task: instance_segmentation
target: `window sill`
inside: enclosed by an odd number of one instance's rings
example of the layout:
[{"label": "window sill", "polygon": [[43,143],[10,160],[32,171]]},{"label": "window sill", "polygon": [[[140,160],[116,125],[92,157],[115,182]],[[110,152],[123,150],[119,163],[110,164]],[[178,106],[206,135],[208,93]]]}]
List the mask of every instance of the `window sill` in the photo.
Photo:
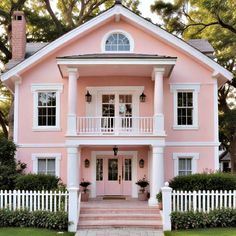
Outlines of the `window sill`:
[{"label": "window sill", "polygon": [[180,126],[174,125],[173,128],[173,130],[198,130],[199,128],[199,126]]},{"label": "window sill", "polygon": [[60,127],[33,127],[32,130],[34,132],[54,132],[59,131],[57,132],[61,131],[61,128]]}]

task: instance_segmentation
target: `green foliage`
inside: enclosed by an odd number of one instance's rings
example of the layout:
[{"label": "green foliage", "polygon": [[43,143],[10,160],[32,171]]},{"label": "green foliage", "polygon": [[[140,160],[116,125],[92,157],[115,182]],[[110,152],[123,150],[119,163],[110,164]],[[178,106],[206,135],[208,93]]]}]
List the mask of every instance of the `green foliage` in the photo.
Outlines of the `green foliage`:
[{"label": "green foliage", "polygon": [[31,212],[27,210],[22,210],[12,211],[4,209],[0,209],[0,227],[31,227],[44,228],[51,229],[66,230],[68,225],[68,217],[67,213],[63,212],[57,212],[39,211]]},{"label": "green foliage", "polygon": [[23,175],[18,177],[16,180],[15,189],[24,190],[54,190],[58,188],[60,179],[58,177],[50,175],[38,174],[26,174],[28,175]]},{"label": "green foliage", "polygon": [[236,209],[217,209],[215,210],[208,212],[210,213],[204,212],[195,212],[189,211],[191,212],[172,212],[171,215],[172,228],[176,230],[183,229],[195,229],[200,228],[231,227],[236,227]]},{"label": "green foliage", "polygon": [[178,176],[174,178],[170,181],[169,186],[175,190],[193,191],[196,190],[232,190],[236,189],[236,175],[228,173],[214,173],[210,174],[205,173],[201,174],[196,174],[184,176]]}]

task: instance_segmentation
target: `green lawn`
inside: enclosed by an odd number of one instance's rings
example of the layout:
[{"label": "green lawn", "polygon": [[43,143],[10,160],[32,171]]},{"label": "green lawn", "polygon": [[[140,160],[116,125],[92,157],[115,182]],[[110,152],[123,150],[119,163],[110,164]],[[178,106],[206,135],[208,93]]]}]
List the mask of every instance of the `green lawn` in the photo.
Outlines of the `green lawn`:
[{"label": "green lawn", "polygon": [[74,233],[62,232],[48,230],[44,229],[28,228],[0,228],[0,236],[61,236],[74,236]]},{"label": "green lawn", "polygon": [[217,228],[215,229],[203,229],[195,230],[177,231],[165,232],[165,236],[211,236],[209,235],[218,236],[236,236],[236,228]]}]

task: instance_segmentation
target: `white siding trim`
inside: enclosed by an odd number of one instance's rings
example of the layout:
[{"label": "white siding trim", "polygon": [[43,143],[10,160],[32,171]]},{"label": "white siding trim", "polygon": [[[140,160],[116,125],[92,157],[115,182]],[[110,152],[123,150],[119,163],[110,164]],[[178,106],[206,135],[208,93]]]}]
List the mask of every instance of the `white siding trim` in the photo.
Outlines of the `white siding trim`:
[{"label": "white siding trim", "polygon": [[199,153],[173,153],[174,167],[174,176],[178,176],[179,168],[179,161],[178,163],[179,158],[181,158],[190,157],[192,161],[192,174],[197,173],[197,161],[199,158]]},{"label": "white siding trim", "polygon": [[33,169],[33,173],[38,173],[38,159],[49,158],[55,158],[55,172],[57,177],[60,177],[60,165],[61,157],[61,153],[32,153]]}]

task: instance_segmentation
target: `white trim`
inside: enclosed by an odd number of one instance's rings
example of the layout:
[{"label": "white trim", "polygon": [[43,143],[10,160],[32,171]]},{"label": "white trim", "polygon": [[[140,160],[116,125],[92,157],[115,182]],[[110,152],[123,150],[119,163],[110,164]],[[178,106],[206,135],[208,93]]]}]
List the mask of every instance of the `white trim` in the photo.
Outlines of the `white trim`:
[{"label": "white trim", "polygon": [[[132,36],[127,32],[121,29],[115,29],[117,30],[113,30],[106,33],[103,37],[101,43],[101,51],[104,53],[130,53],[134,51],[134,40]],[[105,45],[107,38],[111,35],[115,33],[122,34],[128,38],[130,45],[130,50],[128,51],[106,51],[105,48],[106,45]]]},{"label": "white trim", "polygon": [[[200,91],[200,84],[182,83],[184,84],[170,84],[170,89],[173,94],[173,129],[179,130],[199,129],[198,118],[198,94]],[[193,124],[191,125],[178,125],[177,120],[177,98],[178,92],[187,92],[189,91],[193,92]]]},{"label": "white trim", "polygon": [[171,34],[141,17],[132,12],[124,7],[120,5],[115,5],[115,6],[73,30],[60,37],[37,52],[32,56],[20,63],[18,65],[6,72],[1,76],[1,80],[4,81],[10,78],[14,75],[25,70],[27,67],[43,58],[44,56],[48,55],[48,53],[53,51],[60,47],[60,46],[73,40],[76,36],[81,35],[87,31],[97,27],[103,23],[107,21],[115,15],[119,14],[125,18],[129,21],[136,23],[140,28],[145,29],[152,33],[155,37],[156,36],[160,38],[169,44],[184,51],[185,53],[190,55],[202,62],[206,66],[211,68],[221,74],[225,79],[230,80],[233,78],[233,74],[218,64],[196,49],[177,37]]},{"label": "white trim", "polygon": [[46,143],[42,144],[44,143],[40,144],[39,143],[33,144],[25,143],[23,144],[18,144],[17,147],[20,148],[65,148],[66,146],[66,144],[64,143],[54,143],[56,144],[50,143]]},{"label": "white trim", "polygon": [[165,143],[166,145],[164,146],[171,147],[216,147],[216,146],[218,147],[220,143],[218,142],[167,142]]},{"label": "white trim", "polygon": [[38,173],[38,159],[49,158],[55,158],[55,173],[57,177],[60,177],[60,165],[61,157],[61,153],[32,153],[33,169],[33,173]]},{"label": "white trim", "polygon": [[[137,198],[138,196],[138,191],[137,186],[135,183],[137,182],[137,178],[138,156],[138,151],[119,151],[119,155],[125,155],[132,156],[132,196],[133,198]],[[107,156],[112,156],[115,154],[111,151],[92,151],[91,154],[92,159],[91,162],[92,178],[91,193],[91,197],[94,198],[96,197],[96,158],[98,155]]]},{"label": "white trim", "polygon": [[[32,84],[31,89],[31,90],[33,93],[33,125],[32,130],[35,131],[46,131],[44,132],[51,131],[61,131],[60,124],[60,108],[61,110],[60,94],[63,90],[63,84],[56,84],[50,83],[47,83],[43,84]],[[56,125],[54,126],[38,126],[38,111],[37,107],[38,101],[38,93],[41,92],[48,92],[56,92]]]},{"label": "white trim", "polygon": [[20,99],[19,93],[21,81],[21,79],[19,78],[15,80],[15,84],[14,99],[14,116],[13,133],[13,140],[16,145],[18,142],[19,125],[19,97]]},{"label": "white trim", "polygon": [[192,174],[197,173],[197,161],[199,158],[199,153],[173,153],[174,167],[174,176],[178,176],[179,168],[179,161],[178,163],[179,158],[191,158],[192,162]]}]

